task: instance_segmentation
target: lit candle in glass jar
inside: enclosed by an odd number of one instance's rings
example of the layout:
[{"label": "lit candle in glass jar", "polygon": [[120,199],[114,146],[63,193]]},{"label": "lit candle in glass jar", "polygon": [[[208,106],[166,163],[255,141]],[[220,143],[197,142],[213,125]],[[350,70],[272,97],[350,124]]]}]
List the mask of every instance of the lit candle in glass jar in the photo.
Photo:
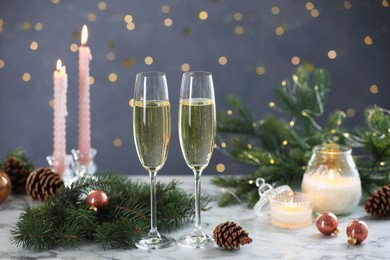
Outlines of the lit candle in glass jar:
[{"label": "lit candle in glass jar", "polygon": [[362,192],[360,178],[354,162],[351,155],[351,150],[349,147],[333,144],[326,144],[328,145],[316,146],[313,150],[313,154],[303,178],[302,183],[302,191],[310,196],[313,202],[313,210],[318,213],[327,211],[339,215],[348,214],[356,207],[360,200]]},{"label": "lit candle in glass jar", "polygon": [[304,227],[308,225],[312,222],[312,203],[309,197],[303,193],[297,192],[284,192],[279,194],[278,194],[270,199],[270,211],[271,223],[275,226],[285,228],[297,228]]}]

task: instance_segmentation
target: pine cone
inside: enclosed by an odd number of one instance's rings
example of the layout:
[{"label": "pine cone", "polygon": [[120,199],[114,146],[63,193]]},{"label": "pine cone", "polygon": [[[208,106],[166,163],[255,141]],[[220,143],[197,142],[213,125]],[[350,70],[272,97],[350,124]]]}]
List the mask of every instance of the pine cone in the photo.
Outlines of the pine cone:
[{"label": "pine cone", "polygon": [[377,217],[381,217],[386,215],[390,213],[390,184],[389,184],[382,187],[375,192],[373,193],[371,197],[369,197],[364,206],[365,209],[367,213]]},{"label": "pine cone", "polygon": [[240,245],[250,244],[253,240],[249,237],[247,232],[242,229],[242,227],[233,222],[227,221],[216,226],[213,233],[213,237],[215,241],[219,247],[223,247],[226,249],[236,249],[234,248],[240,249]]},{"label": "pine cone", "polygon": [[32,168],[29,164],[24,162],[18,158],[13,156],[6,158],[5,162],[3,167],[5,172],[6,172],[10,179],[12,184],[12,191],[17,194],[21,194],[26,192],[26,181],[32,169]]},{"label": "pine cone", "polygon": [[29,176],[26,183],[26,189],[28,193],[34,200],[38,200],[42,201],[47,199],[50,196],[55,194],[64,184],[60,175],[54,172],[49,168],[45,168],[41,167],[32,172]]}]

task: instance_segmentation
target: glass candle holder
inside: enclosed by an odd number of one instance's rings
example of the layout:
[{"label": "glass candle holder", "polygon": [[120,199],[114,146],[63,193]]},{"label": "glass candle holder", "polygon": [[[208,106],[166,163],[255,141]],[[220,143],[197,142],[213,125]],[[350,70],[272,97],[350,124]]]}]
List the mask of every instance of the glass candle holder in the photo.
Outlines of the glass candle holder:
[{"label": "glass candle holder", "polygon": [[302,181],[302,191],[310,195],[313,201],[313,210],[318,213],[325,212],[331,212],[337,215],[347,215],[357,206],[361,198],[361,183],[359,175],[351,154],[351,148],[342,145],[332,144],[324,144],[326,145],[315,146],[310,160]]},{"label": "glass candle holder", "polygon": [[300,192],[283,192],[276,195],[270,199],[270,210],[271,224],[278,227],[291,229],[304,227],[310,225],[312,221],[312,202],[309,196]]},{"label": "glass candle holder", "polygon": [[81,178],[86,176],[88,175],[92,175],[96,172],[97,168],[94,159],[97,152],[96,149],[91,148],[90,151],[90,159],[88,163],[84,164],[80,163],[79,159],[79,155],[80,153],[78,149],[73,149],[71,150],[73,157],[75,168],[75,174],[77,178]]},{"label": "glass candle holder", "polygon": [[288,185],[284,185],[280,186],[274,188],[271,184],[266,183],[264,179],[262,178],[257,178],[256,181],[256,185],[258,188],[258,193],[260,198],[259,200],[255,205],[253,209],[258,216],[268,216],[270,209],[270,205],[269,201],[270,199],[278,194],[285,192],[292,192],[292,190]]},{"label": "glass candle holder", "polygon": [[[62,173],[58,173],[61,175],[62,179],[63,180],[66,187],[69,187],[75,180],[75,168],[73,160],[72,155],[66,155],[65,160],[65,169]],[[53,170],[54,172],[55,159],[53,155],[50,155],[46,157],[46,158],[49,165]]]}]

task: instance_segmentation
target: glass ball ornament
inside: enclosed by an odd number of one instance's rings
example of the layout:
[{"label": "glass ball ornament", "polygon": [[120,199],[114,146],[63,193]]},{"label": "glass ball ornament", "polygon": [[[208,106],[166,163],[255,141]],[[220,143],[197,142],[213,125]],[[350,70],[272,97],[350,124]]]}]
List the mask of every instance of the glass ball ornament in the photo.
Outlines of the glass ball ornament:
[{"label": "glass ball ornament", "polygon": [[0,203],[1,203],[6,200],[9,195],[11,191],[12,185],[11,187],[11,182],[7,174],[3,172],[0,171]]},{"label": "glass ball ornament", "polygon": [[108,205],[108,197],[106,193],[104,191],[100,190],[94,190],[90,192],[89,193],[86,198],[86,203],[90,208],[91,209],[97,211],[97,210],[101,210],[107,207]]},{"label": "glass ball ornament", "polygon": [[348,242],[350,245],[354,245],[358,244],[362,242],[368,237],[369,229],[367,225],[364,221],[358,220],[352,220],[348,225],[346,229],[346,233],[348,237]]},{"label": "glass ball ornament", "polygon": [[338,226],[338,219],[336,215],[330,212],[323,212],[317,217],[316,222],[316,226],[317,228],[322,234],[327,235],[332,235],[332,234],[337,236],[340,230]]}]

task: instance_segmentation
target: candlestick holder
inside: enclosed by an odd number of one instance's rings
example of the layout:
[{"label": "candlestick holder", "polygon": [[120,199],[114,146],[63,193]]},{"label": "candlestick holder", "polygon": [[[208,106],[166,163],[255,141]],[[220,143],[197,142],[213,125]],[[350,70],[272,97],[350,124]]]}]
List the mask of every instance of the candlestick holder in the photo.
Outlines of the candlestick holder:
[{"label": "candlestick holder", "polygon": [[97,168],[94,159],[97,152],[97,150],[92,148],[90,150],[90,154],[89,158],[90,158],[89,162],[87,164],[83,164],[79,162],[80,155],[79,157],[80,151],[77,149],[73,149],[71,150],[73,157],[75,168],[75,174],[77,178],[81,178],[86,176],[88,175],[92,175],[96,172]]},{"label": "candlestick holder", "polygon": [[[76,180],[75,171],[75,167],[72,155],[68,154],[70,155],[66,155],[65,160],[65,170],[61,173],[57,173],[60,174],[64,183],[66,187],[68,187]],[[46,157],[46,159],[50,167],[55,171],[54,168],[56,161],[53,155],[50,155]]]},{"label": "candlestick holder", "polygon": [[312,211],[313,207],[312,202],[309,196],[303,193],[299,192],[282,192],[271,198],[270,199],[270,208],[271,224],[278,227],[291,229],[304,227],[310,225],[312,221]]}]

